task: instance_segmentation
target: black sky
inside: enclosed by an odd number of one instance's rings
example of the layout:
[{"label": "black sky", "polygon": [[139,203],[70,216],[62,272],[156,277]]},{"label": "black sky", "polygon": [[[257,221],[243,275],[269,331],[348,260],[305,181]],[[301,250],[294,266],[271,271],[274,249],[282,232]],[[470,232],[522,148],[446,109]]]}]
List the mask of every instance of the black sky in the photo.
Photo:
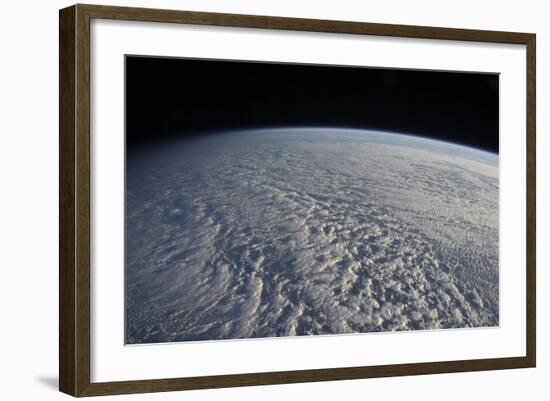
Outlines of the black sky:
[{"label": "black sky", "polygon": [[446,72],[291,64],[126,56],[126,132],[128,145],[141,144],[150,141],[165,141],[169,135],[186,136],[227,129],[282,126],[328,126],[375,129],[406,133],[450,141],[491,151],[498,152],[499,112],[498,75]]}]

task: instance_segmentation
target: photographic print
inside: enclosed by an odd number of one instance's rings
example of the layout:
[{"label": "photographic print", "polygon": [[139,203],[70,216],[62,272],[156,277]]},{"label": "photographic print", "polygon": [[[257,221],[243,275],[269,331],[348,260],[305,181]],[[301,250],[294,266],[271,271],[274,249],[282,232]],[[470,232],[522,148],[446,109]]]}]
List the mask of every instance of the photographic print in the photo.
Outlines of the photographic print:
[{"label": "photographic print", "polygon": [[499,325],[499,74],[224,60],[125,56],[126,147],[125,232],[125,344],[137,344],[274,337],[493,327]]}]

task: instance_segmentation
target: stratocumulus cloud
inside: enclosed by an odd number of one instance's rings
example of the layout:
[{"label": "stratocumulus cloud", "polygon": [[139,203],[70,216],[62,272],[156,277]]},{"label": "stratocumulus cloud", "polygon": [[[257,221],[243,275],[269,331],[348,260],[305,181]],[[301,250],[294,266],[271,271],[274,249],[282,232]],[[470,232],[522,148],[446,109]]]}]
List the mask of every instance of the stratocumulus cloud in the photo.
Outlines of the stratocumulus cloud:
[{"label": "stratocumulus cloud", "polygon": [[142,343],[319,334],[357,333],[404,330],[494,326],[499,324],[498,213],[498,156],[461,146],[408,136],[356,130],[290,128],[214,134],[127,155],[126,229],[126,343]]}]

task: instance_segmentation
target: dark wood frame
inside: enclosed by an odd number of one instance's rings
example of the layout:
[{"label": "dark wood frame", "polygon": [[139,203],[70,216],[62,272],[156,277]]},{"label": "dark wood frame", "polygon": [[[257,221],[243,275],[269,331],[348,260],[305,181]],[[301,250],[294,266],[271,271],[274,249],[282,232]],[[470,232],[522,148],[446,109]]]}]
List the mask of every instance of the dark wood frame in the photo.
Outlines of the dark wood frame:
[{"label": "dark wood frame", "polygon": [[[60,42],[60,149],[60,213],[59,362],[59,390],[74,396],[83,396],[164,391],[351,379],[534,367],[536,363],[536,335],[535,218],[536,214],[535,161],[535,84],[536,62],[535,56],[536,34],[396,25],[228,14],[87,5],[78,4],[61,10],[59,16]],[[527,195],[526,322],[526,356],[516,357],[357,367],[195,377],[94,383],[90,381],[90,23],[92,18],[273,29],[451,40],[518,44],[526,46],[527,90]]]}]

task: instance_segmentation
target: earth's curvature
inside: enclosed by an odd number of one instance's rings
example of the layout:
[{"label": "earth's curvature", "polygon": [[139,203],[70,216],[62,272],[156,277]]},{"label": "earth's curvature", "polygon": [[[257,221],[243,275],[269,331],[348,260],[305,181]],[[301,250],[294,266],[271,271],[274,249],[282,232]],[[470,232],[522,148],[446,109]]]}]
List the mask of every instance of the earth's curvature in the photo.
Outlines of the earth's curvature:
[{"label": "earth's curvature", "polygon": [[126,343],[142,343],[299,335],[377,332],[383,331],[494,326],[499,324],[499,257],[498,238],[499,173],[498,155],[449,143],[376,131],[322,128],[283,128],[215,134],[129,152],[127,162],[126,226]]}]

